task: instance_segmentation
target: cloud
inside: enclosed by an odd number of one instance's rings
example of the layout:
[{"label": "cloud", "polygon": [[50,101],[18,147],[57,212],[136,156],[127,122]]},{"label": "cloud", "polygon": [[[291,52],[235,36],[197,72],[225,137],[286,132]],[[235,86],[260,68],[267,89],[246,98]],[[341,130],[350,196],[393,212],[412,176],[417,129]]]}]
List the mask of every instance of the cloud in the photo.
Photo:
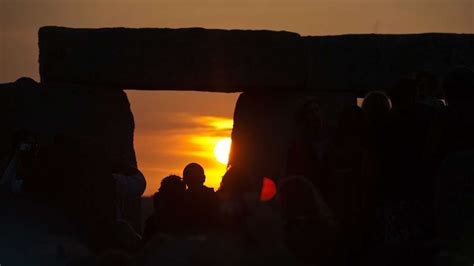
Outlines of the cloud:
[{"label": "cloud", "polygon": [[[187,104],[169,110],[169,106],[158,106],[154,108],[147,106],[157,102],[152,99],[162,97],[161,92],[153,94],[146,94],[147,98],[138,108],[133,108],[138,105],[136,97],[131,99],[135,120],[136,127],[135,132],[135,146],[139,167],[145,175],[148,184],[145,195],[150,195],[156,191],[162,179],[166,176],[172,174],[181,175],[183,167],[190,162],[200,163],[205,169],[207,178],[205,184],[216,189],[219,185],[222,176],[225,172],[226,166],[216,161],[213,151],[216,143],[223,138],[230,137],[233,124],[232,113],[235,105],[236,95],[228,94],[230,104],[224,107],[228,109],[227,116],[223,115],[213,115],[213,105],[206,104],[210,101],[206,100],[204,106],[195,104],[194,108],[199,107],[203,109],[197,114],[186,110]],[[205,98],[213,98],[212,94],[206,94]],[[220,114],[225,112],[214,112]],[[191,98],[196,95],[190,95]],[[217,97],[222,99],[221,95]]]}]

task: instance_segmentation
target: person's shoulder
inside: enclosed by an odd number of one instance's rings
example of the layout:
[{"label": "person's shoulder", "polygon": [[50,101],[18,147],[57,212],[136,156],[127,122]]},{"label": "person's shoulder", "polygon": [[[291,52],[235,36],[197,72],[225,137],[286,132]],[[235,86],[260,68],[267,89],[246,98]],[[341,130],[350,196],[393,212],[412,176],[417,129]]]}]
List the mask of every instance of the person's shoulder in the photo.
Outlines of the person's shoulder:
[{"label": "person's shoulder", "polygon": [[213,198],[217,197],[217,195],[215,191],[214,192],[214,188],[210,187],[208,187],[204,186],[202,192],[203,190],[203,196],[204,194],[206,198],[211,199],[215,199]]},{"label": "person's shoulder", "polygon": [[161,196],[160,192],[155,192],[152,197],[153,201],[154,204],[158,203],[160,200]]}]

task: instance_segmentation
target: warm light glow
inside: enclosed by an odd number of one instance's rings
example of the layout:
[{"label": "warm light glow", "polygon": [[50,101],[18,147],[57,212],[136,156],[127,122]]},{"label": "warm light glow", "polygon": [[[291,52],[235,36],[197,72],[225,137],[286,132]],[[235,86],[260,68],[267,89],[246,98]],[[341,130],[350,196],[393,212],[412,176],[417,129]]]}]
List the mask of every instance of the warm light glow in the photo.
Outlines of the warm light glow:
[{"label": "warm light glow", "polygon": [[271,179],[267,177],[264,177],[263,179],[261,192],[260,195],[260,200],[264,202],[268,201],[272,199],[273,199],[276,194],[277,190],[275,182]]},{"label": "warm light glow", "polygon": [[230,138],[227,138],[219,140],[215,146],[214,150],[214,154],[217,160],[218,161],[223,164],[227,165],[229,157],[231,145],[231,140]]},{"label": "warm light glow", "polygon": [[[136,127],[134,144],[139,167],[147,179],[147,187],[144,196],[151,196],[157,191],[163,178],[171,174],[182,175],[183,168],[190,162],[196,162],[202,165],[205,170],[206,179],[204,184],[217,190],[227,169],[227,165],[220,163],[214,154],[216,143],[230,136],[232,132],[234,107],[239,94],[205,93],[205,97],[201,96],[202,92],[152,91],[127,91],[128,96],[132,102],[140,102],[140,104],[132,105],[132,110],[135,114],[142,113],[147,115],[137,115],[135,119]],[[197,97],[202,100],[196,102]],[[216,104],[223,104],[223,106],[216,106]],[[194,109],[190,110],[191,105]],[[201,111],[196,114],[197,110]]]}]

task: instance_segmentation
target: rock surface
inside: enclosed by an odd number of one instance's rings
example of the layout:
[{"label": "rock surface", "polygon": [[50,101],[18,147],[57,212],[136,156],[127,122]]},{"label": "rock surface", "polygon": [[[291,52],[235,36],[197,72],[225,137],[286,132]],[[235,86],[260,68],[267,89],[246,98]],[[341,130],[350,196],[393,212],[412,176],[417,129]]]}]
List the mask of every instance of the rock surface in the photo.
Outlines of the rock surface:
[{"label": "rock surface", "polygon": [[305,103],[315,100],[320,103],[321,113],[323,124],[328,128],[334,127],[338,116],[343,107],[357,104],[354,95],[347,93],[283,92],[269,94],[245,92],[238,99],[234,113],[234,124],[232,134],[232,149],[229,161],[230,165],[238,165],[248,171],[254,177],[268,177],[276,180],[286,177],[287,171],[288,153],[292,142],[298,133],[297,114]]},{"label": "rock surface", "polygon": [[319,92],[355,92],[360,96],[373,89],[384,89],[400,76],[411,75],[418,71],[429,70],[437,74],[443,74],[452,67],[458,65],[474,66],[474,34],[450,34],[438,33],[397,35],[369,34],[330,36],[312,36],[302,37],[296,33],[269,31],[231,30],[211,30],[199,28],[175,29],[131,29],[123,28],[77,29],[58,27],[44,27],[39,30],[40,64],[41,82],[46,83],[72,83],[101,88],[155,90],[188,90],[230,92],[287,91],[309,90]]},{"label": "rock surface", "polygon": [[373,90],[387,90],[399,77],[410,77],[420,71],[428,70],[440,77],[452,68],[459,65],[463,65],[474,68],[474,34],[457,34],[429,33],[424,34],[389,35],[379,34],[367,34],[353,35],[304,37],[309,48],[307,57],[309,61],[308,78],[307,87],[312,90],[334,90],[353,91],[362,96],[367,92]]},{"label": "rock surface", "polygon": [[77,84],[107,86],[124,89],[151,89],[219,91],[233,92],[237,91],[269,89],[274,90],[304,86],[305,63],[303,45],[298,34],[286,32],[238,30],[209,30],[197,28],[185,29],[128,29],[122,28],[100,29],[74,29],[58,27],[42,27],[39,32],[40,64],[41,83],[65,82]]},{"label": "rock surface", "polygon": [[[0,134],[0,168],[12,152],[13,140],[15,133],[21,130],[29,130],[36,136],[39,144],[39,153],[40,167],[35,174],[34,185],[29,185],[43,198],[55,198],[53,201],[60,203],[63,199],[57,200],[53,195],[67,188],[74,188],[67,193],[74,203],[78,203],[78,207],[87,200],[92,203],[96,197],[110,213],[114,212],[113,196],[109,195],[114,191],[111,174],[111,162],[117,160],[132,165],[137,165],[133,144],[134,128],[134,120],[130,108],[130,104],[124,91],[120,90],[104,90],[78,89],[73,86],[55,87],[50,87],[40,84],[29,78],[22,78],[13,83],[0,84],[0,119],[2,127]],[[140,230],[140,213],[139,198],[132,198],[122,207],[123,218],[132,223],[136,229]],[[62,144],[56,145],[58,139],[63,139],[69,144],[61,146],[74,147],[74,151],[56,150]],[[81,192],[86,188],[95,190],[85,193]],[[53,179],[55,175],[59,176],[59,180]]]},{"label": "rock surface", "polygon": [[40,84],[29,78],[21,78],[16,83],[0,84],[0,106],[2,121],[2,147],[7,147],[13,133],[18,130],[27,129],[35,133],[42,143],[49,144],[53,142],[55,136],[64,135],[87,140],[91,140],[104,146],[107,153],[122,156],[131,164],[136,165],[136,159],[133,144],[134,120],[130,108],[130,104],[125,93],[120,90],[107,90],[77,89],[72,86],[52,88]]}]

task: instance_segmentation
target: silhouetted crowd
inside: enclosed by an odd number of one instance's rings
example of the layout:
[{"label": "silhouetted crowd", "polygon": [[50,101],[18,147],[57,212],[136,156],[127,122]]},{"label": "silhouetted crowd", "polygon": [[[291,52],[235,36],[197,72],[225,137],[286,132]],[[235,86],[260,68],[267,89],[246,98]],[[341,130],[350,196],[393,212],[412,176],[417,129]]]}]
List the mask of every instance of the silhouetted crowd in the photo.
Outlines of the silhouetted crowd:
[{"label": "silhouetted crowd", "polygon": [[158,192],[154,194],[153,199],[154,212],[152,216],[147,219],[144,234],[145,241],[149,239],[154,235],[158,233],[167,233],[178,234],[182,233],[193,234],[203,234],[214,228],[217,217],[217,200],[213,189],[204,186],[205,176],[204,169],[199,164],[191,163],[185,167],[183,174],[183,178],[173,175],[167,177],[162,180],[161,185]]},{"label": "silhouetted crowd", "polygon": [[[387,92],[373,91],[366,95],[361,105],[347,106],[341,110],[336,127],[328,127],[323,118],[320,101],[314,100],[307,101],[295,114],[295,133],[289,146],[285,177],[275,180],[253,176],[244,169],[233,165],[227,170],[217,191],[205,186],[205,170],[198,163],[190,163],[184,168],[182,176],[171,175],[164,178],[158,190],[153,196],[153,214],[146,219],[143,235],[138,234],[132,226],[118,215],[120,207],[112,215],[115,221],[98,227],[90,226],[86,234],[94,236],[90,242],[97,257],[89,262],[101,265],[407,265],[472,265],[474,261],[474,73],[469,68],[457,67],[440,79],[430,72],[421,72],[413,77],[401,78]],[[145,186],[143,175],[134,167],[123,164],[118,158],[113,176],[104,187],[114,187],[109,194],[122,199],[142,194]],[[33,191],[46,189],[58,198],[76,197],[59,195],[57,189],[25,181],[9,173],[11,165],[3,168],[2,189],[13,193],[21,188]],[[52,166],[58,177],[76,174],[66,170],[68,160],[56,158]],[[19,151],[34,151],[34,138],[24,133],[20,142]],[[17,176],[27,176],[29,167],[19,167]],[[32,160],[25,158],[14,162],[25,165]],[[84,187],[84,191],[94,196],[93,188]],[[95,213],[105,215],[99,205]],[[58,179],[51,184],[66,182]],[[15,156],[31,154],[18,152]],[[70,169],[81,170],[71,164]],[[83,162],[93,164],[93,159]],[[57,142],[65,141],[58,137]]]},{"label": "silhouetted crowd", "polygon": [[288,168],[290,175],[301,175],[310,180],[331,212],[337,224],[336,242],[333,248],[336,256],[329,259],[329,265],[467,265],[473,261],[474,249],[473,227],[474,209],[472,204],[474,163],[474,73],[469,69],[460,67],[449,72],[440,83],[434,75],[428,72],[422,72],[411,78],[403,78],[397,81],[388,92],[373,91],[366,95],[360,108],[356,106],[347,107],[341,113],[338,124],[332,132],[325,131],[318,102],[308,102],[298,115],[302,129],[291,147]]}]

